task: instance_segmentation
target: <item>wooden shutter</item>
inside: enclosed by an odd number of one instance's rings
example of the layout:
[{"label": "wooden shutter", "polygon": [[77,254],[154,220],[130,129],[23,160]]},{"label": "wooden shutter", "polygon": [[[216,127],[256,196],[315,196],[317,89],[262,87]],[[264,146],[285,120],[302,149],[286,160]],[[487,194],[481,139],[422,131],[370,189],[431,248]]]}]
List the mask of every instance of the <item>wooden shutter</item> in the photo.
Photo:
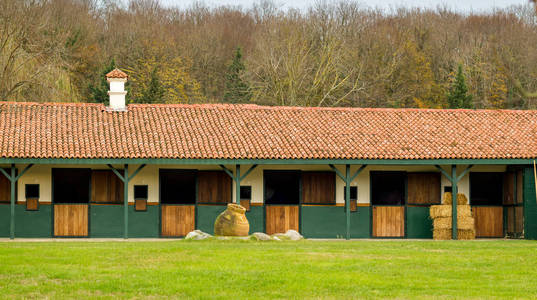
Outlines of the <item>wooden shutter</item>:
[{"label": "wooden shutter", "polygon": [[513,172],[508,172],[504,174],[503,179],[503,204],[506,205],[514,204],[515,202],[515,173]]},{"label": "wooden shutter", "polygon": [[439,204],[441,195],[440,191],[441,187],[441,180],[440,173],[433,172],[429,173],[421,173],[408,173],[408,204],[422,205]]},{"label": "wooden shutter", "polygon": [[123,204],[123,191],[124,187],[123,183],[116,174],[115,174],[110,170],[92,170],[92,180],[91,184],[92,190],[92,198],[91,202],[96,203],[114,203]]},{"label": "wooden shutter", "polygon": [[231,177],[223,171],[198,171],[198,203],[221,203],[223,204],[231,202],[231,192],[232,184]]},{"label": "wooden shutter", "polygon": [[[11,192],[10,181],[3,174],[0,174],[0,203],[10,203],[10,190]],[[7,170],[9,175],[11,171],[12,170]]]},{"label": "wooden shutter", "polygon": [[335,173],[331,172],[302,172],[302,203],[317,204],[335,204]]}]

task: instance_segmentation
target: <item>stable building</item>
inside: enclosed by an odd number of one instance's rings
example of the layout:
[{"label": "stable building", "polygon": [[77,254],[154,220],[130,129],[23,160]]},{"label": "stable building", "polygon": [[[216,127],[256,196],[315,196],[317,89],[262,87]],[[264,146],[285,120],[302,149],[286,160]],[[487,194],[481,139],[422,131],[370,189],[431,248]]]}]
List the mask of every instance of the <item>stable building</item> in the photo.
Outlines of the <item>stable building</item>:
[{"label": "stable building", "polygon": [[443,192],[463,193],[469,198],[476,224],[477,237],[486,238],[537,238],[537,209],[534,174],[534,160],[537,156],[537,111],[271,107],[252,105],[208,104],[179,105],[125,104],[124,84],[128,77],[118,69],[108,74],[110,85],[110,105],[83,103],[28,103],[0,102],[0,237],[120,237],[129,238],[182,237],[196,228],[212,234],[214,221],[230,201],[246,206],[251,232],[275,233],[293,229],[310,238],[432,238],[432,222],[429,218],[429,205],[441,204]]}]

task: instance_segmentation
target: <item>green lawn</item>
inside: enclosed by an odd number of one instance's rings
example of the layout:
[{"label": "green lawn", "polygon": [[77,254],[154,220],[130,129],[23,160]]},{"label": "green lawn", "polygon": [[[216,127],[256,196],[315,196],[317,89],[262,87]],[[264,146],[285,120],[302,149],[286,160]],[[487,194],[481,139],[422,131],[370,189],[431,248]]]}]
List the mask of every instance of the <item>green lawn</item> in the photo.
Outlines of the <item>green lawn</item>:
[{"label": "green lawn", "polygon": [[468,241],[464,242],[404,241],[331,241],[271,242],[231,241],[165,241],[154,242],[0,242],[0,298],[152,298],[168,297],[177,298],[345,298],[368,297],[409,298],[513,298],[537,298],[537,243],[532,241]]}]

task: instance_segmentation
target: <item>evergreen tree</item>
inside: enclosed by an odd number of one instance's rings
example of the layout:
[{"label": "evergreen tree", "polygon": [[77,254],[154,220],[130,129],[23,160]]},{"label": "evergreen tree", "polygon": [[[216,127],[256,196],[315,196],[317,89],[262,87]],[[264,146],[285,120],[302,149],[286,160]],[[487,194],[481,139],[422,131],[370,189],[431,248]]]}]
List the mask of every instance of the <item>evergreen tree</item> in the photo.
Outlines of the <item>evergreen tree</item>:
[{"label": "evergreen tree", "polygon": [[108,65],[104,67],[100,74],[97,85],[91,84],[88,86],[89,92],[90,97],[89,102],[99,103],[103,103],[108,106],[109,99],[108,92],[109,88],[109,84],[106,78],[106,74],[116,68],[114,59],[112,59]]},{"label": "evergreen tree", "polygon": [[461,64],[459,64],[457,74],[454,82],[449,91],[447,97],[449,108],[473,108],[472,95],[468,94],[468,89],[465,81],[465,77],[463,73],[463,69]]},{"label": "evergreen tree", "polygon": [[157,72],[157,68],[154,68],[151,73],[150,81],[147,87],[143,90],[141,95],[136,102],[141,103],[164,103],[165,90],[158,76]]},{"label": "evergreen tree", "polygon": [[224,101],[230,103],[246,103],[250,101],[251,95],[249,86],[246,82],[242,80],[241,75],[245,70],[245,67],[242,61],[242,52],[240,47],[237,47],[233,60],[228,67],[228,71],[226,75],[226,89],[224,95]]}]

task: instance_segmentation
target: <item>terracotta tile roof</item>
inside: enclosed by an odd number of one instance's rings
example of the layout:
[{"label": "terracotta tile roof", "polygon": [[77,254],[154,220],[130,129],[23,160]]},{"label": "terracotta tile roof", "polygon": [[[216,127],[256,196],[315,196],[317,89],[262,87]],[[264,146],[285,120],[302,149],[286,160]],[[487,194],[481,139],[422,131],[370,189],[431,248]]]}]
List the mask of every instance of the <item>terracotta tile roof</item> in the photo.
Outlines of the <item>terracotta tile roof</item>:
[{"label": "terracotta tile roof", "polygon": [[107,77],[105,78],[128,78],[128,75],[119,69],[117,68],[104,75]]},{"label": "terracotta tile roof", "polygon": [[537,111],[481,110],[444,110],[270,107],[251,105],[208,104],[204,105],[129,105],[127,112],[107,112],[101,104],[17,103],[0,101],[0,157],[7,158],[160,158],[223,159],[452,159],[537,158]]}]

